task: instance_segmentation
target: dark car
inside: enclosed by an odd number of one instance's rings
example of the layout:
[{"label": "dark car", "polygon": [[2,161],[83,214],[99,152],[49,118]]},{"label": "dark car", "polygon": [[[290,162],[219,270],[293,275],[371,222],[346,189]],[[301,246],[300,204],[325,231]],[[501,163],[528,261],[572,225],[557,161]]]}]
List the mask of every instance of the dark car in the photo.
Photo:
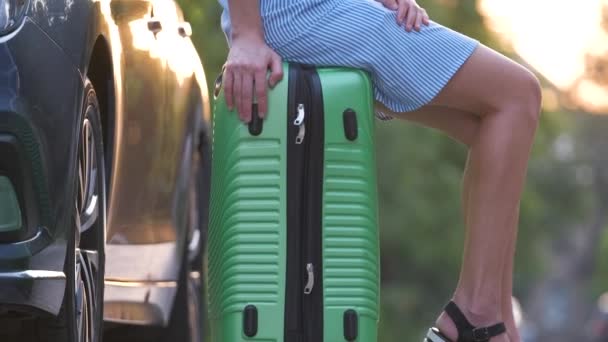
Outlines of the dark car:
[{"label": "dark car", "polygon": [[0,0],[0,341],[100,341],[104,329],[131,334],[147,329],[113,329],[122,325],[150,327],[153,336],[178,341],[200,340],[202,254],[208,196],[209,101],[203,68],[190,39],[191,29],[174,0]]}]

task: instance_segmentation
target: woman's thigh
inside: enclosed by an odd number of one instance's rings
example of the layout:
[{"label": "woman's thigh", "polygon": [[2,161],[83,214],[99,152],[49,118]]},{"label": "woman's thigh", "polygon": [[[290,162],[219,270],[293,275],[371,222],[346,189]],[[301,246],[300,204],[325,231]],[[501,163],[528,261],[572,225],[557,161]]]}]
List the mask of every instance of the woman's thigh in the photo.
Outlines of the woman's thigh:
[{"label": "woman's thigh", "polygon": [[481,116],[509,109],[518,109],[535,112],[530,114],[537,115],[539,109],[541,94],[540,88],[537,78],[528,70],[519,64],[491,49],[480,44],[468,60],[464,63],[447,84],[427,106],[434,108],[451,108]]},{"label": "woman's thigh", "polygon": [[477,41],[433,22],[428,26],[424,26],[420,32],[406,32],[404,27],[397,24],[395,11],[384,8],[379,2],[368,0],[350,0],[339,3],[326,19],[303,26],[301,36],[297,39],[287,42],[271,38],[269,44],[287,61],[324,66],[339,66],[363,69],[369,72],[372,78],[376,99],[383,103],[393,111],[400,112],[412,111],[430,102],[469,57],[478,45]]},{"label": "woman's thigh", "polygon": [[426,106],[450,108],[480,116],[500,111],[509,106],[526,106],[527,112],[533,112],[532,107],[538,107],[540,92],[537,79],[523,67],[506,57],[461,34],[435,23],[422,28],[421,32],[406,32],[404,28],[397,25],[395,13],[370,0],[351,0],[342,2],[323,20],[311,23],[310,27],[302,27],[302,36],[290,42],[272,42],[271,46],[288,61],[325,66],[340,66],[364,69],[370,72],[374,86],[375,97],[393,112],[399,113],[417,111]]},{"label": "woman's thigh", "polygon": [[477,139],[480,123],[480,117],[474,114],[456,109],[444,107],[427,105],[420,108],[414,111],[403,113],[398,113],[391,111],[379,102],[376,102],[376,109],[393,117],[407,121],[440,131],[455,140],[469,147],[472,146]]}]

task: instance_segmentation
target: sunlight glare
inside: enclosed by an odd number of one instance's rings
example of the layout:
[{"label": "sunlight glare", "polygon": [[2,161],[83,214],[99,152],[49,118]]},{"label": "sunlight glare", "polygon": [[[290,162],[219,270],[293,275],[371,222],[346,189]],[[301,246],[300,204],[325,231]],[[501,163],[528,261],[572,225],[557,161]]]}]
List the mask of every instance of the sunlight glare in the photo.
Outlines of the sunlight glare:
[{"label": "sunlight glare", "polygon": [[586,106],[589,110],[596,111],[600,111],[608,107],[608,89],[588,80],[583,80],[578,84],[576,88],[575,95],[579,100],[593,99],[593,101],[587,101]]},{"label": "sunlight glare", "polygon": [[511,42],[516,52],[533,67],[557,87],[563,89],[570,87],[583,74],[585,67],[585,54],[590,52],[597,53],[605,52],[606,43],[605,38],[600,29],[602,14],[602,0],[583,0],[574,2],[567,0],[480,0],[478,4],[481,13],[488,18],[488,25],[503,38]]}]

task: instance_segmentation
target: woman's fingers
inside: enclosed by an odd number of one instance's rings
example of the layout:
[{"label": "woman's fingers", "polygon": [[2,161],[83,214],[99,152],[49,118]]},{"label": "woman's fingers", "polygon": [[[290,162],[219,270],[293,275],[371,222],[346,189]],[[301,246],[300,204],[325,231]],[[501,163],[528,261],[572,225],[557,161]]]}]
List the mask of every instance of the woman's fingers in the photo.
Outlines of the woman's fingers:
[{"label": "woman's fingers", "polygon": [[267,111],[267,95],[266,76],[266,72],[263,70],[256,72],[254,80],[255,92],[258,105],[258,111],[260,118],[264,118]]},{"label": "woman's fingers", "polygon": [[410,7],[410,3],[405,1],[401,1],[399,4],[397,12],[397,21],[399,25],[403,25],[407,14]]},{"label": "woman's fingers", "polygon": [[240,114],[242,109],[242,104],[241,106],[242,100],[242,74],[235,72],[234,76],[233,95],[235,103],[235,108],[237,112],[237,114]]},{"label": "woman's fingers", "polygon": [[270,71],[271,71],[268,83],[271,88],[275,86],[278,82],[282,80],[283,76],[283,71],[282,60],[280,56],[276,53],[272,51],[271,57],[270,64],[269,62],[270,67]]},{"label": "woman's fingers", "polygon": [[385,7],[393,10],[397,10],[399,7],[397,0],[379,0]]},{"label": "woman's fingers", "polygon": [[[406,31],[410,32],[413,30],[420,31],[422,24],[429,26],[430,22],[428,15],[424,9],[417,5],[416,1],[410,0],[396,0],[398,4],[397,13],[397,21],[399,25],[403,25],[405,27]],[[382,0],[383,4],[390,0]]]},{"label": "woman's fingers", "polygon": [[253,100],[253,82],[254,78],[250,70],[243,74],[242,78],[241,99],[241,108],[239,111],[239,115],[241,119],[245,122],[250,122],[251,118],[251,112]]},{"label": "woman's fingers", "polygon": [[[255,42],[245,40],[234,44],[230,50],[224,74],[224,88],[227,107],[232,111],[236,109],[240,119],[245,122],[251,122],[253,103],[257,101],[258,112],[263,118],[268,110],[268,103],[267,86],[274,87],[283,77],[283,70],[281,57],[264,44],[260,44]],[[272,70],[268,78],[268,69]]]},{"label": "woman's fingers", "polygon": [[420,31],[424,15],[422,11],[417,11],[417,12],[414,24],[414,28],[416,31]]},{"label": "woman's fingers", "polygon": [[422,23],[427,26],[430,24],[430,19],[427,12],[424,8],[421,8],[422,14],[423,12]]},{"label": "woman's fingers", "polygon": [[410,32],[413,28],[419,11],[417,6],[414,4],[410,4],[410,6],[407,12],[407,16],[406,18],[405,25],[406,31]]},{"label": "woman's fingers", "polygon": [[224,85],[224,89],[226,104],[229,110],[232,111],[234,107],[233,84],[233,80],[234,74],[233,76],[232,70],[227,67],[224,71],[224,75],[222,76]]}]

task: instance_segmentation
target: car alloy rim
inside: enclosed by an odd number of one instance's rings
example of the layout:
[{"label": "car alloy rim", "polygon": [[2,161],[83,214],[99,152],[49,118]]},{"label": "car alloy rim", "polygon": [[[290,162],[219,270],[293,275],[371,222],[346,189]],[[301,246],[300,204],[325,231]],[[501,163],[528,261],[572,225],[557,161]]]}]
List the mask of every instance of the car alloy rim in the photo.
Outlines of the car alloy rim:
[{"label": "car alloy rim", "polygon": [[90,316],[90,307],[88,289],[83,278],[88,277],[85,269],[86,265],[80,252],[80,250],[77,250],[76,259],[76,282],[75,286],[76,292],[76,298],[75,302],[76,312],[76,322],[78,341],[91,341],[90,334],[90,324],[89,320]]},{"label": "car alloy rim", "polygon": [[99,196],[98,185],[99,170],[96,152],[96,144],[92,124],[87,117],[85,118],[82,129],[79,156],[78,189],[77,206],[80,217],[80,231],[84,232],[91,228],[97,221],[99,211],[98,200]]},{"label": "car alloy rim", "polygon": [[[76,202],[76,223],[80,236],[97,225],[99,216],[99,203],[101,183],[100,174],[95,135],[91,121],[85,117],[82,127],[78,157],[78,184]],[[91,249],[97,246],[83,246],[78,242],[76,251],[75,274],[76,282],[75,286],[76,322],[78,341],[87,342],[92,342],[98,328],[95,324],[95,314],[98,310],[96,301],[97,295],[96,287],[98,274],[98,250]]]}]

